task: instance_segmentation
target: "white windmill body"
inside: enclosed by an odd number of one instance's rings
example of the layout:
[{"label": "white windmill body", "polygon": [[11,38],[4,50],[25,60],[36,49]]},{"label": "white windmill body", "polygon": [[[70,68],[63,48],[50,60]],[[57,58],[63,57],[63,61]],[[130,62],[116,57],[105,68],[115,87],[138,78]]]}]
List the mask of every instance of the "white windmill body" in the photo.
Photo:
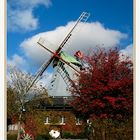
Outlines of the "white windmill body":
[{"label": "white windmill body", "polygon": [[[72,85],[71,80],[71,78],[75,85],[75,83],[78,79],[77,80],[78,76],[75,70],[74,70],[70,67],[61,61],[59,59],[58,62],[56,62],[57,60],[54,62],[58,64],[54,65],[56,64],[53,65],[54,69],[54,73],[52,79],[48,88],[48,94],[51,96],[71,96],[71,94],[70,89]],[[76,71],[80,71],[80,68],[82,65],[79,61],[75,60],[77,59],[71,56],[68,56],[66,53],[62,52],[60,53],[64,55],[62,56],[61,54],[61,56],[65,61],[70,63],[70,65],[76,69],[78,70]],[[65,54],[65,58],[64,56]]]}]

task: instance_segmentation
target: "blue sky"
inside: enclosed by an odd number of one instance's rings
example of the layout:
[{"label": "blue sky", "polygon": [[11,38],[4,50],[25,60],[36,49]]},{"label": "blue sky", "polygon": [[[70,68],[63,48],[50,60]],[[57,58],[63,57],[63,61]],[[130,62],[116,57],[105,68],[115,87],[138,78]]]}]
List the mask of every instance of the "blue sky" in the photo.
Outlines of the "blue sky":
[{"label": "blue sky", "polygon": [[[82,51],[86,50],[86,43],[88,44],[87,46],[93,48],[97,45],[105,44],[104,47],[116,46],[120,46],[121,51],[130,56],[132,56],[133,36],[133,0],[59,0],[29,0],[31,1],[23,0],[14,0],[12,1],[8,0],[8,13],[7,20],[8,24],[7,31],[7,55],[8,63],[16,66],[27,71],[34,72],[40,67],[42,63],[50,57],[47,52],[46,52],[35,45],[38,38],[43,36],[44,39],[57,46],[68,32],[74,23],[71,21],[75,21],[83,11],[89,12],[91,14],[87,22],[89,24],[81,25],[78,30],[70,41],[70,46],[66,47],[66,51],[72,53],[80,48]],[[79,43],[83,41],[82,45]]]}]

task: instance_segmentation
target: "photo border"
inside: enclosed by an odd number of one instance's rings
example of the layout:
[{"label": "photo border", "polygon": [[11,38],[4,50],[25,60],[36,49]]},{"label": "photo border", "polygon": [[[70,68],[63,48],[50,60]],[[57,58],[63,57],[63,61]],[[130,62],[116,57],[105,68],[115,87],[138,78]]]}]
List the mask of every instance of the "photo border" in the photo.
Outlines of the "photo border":
[{"label": "photo border", "polygon": [[[139,87],[140,79],[140,67],[139,63],[140,57],[140,40],[139,42],[140,36],[140,16],[138,16],[140,12],[140,1],[138,0],[133,0],[133,5],[134,3],[133,10],[133,20],[134,26],[133,24],[134,29],[133,31],[134,35],[133,40],[134,49],[133,53],[134,61],[134,94],[133,92],[134,100],[134,123],[134,130],[133,128],[134,134],[134,140],[138,140],[140,137],[140,131],[139,133],[140,127],[140,113],[139,109],[140,103],[140,93],[139,95],[140,89],[140,85]],[[6,103],[6,59],[7,55],[6,50],[7,45],[6,47],[7,41],[6,43],[7,38],[6,34],[6,20],[7,14],[6,10],[7,10],[6,6],[6,1],[4,0],[0,0],[0,38],[1,36],[0,45],[0,101],[1,99],[0,104],[1,109],[0,112],[0,139],[5,139],[6,137],[6,116],[7,112]]]}]

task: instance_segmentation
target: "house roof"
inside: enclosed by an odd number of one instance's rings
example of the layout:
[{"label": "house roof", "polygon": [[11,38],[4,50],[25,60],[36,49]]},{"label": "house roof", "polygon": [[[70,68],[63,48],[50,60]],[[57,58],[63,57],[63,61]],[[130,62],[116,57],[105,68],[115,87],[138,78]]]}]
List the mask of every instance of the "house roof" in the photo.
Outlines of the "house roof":
[{"label": "house roof", "polygon": [[50,97],[47,99],[43,98],[45,99],[40,99],[39,102],[38,102],[33,106],[37,109],[45,110],[52,109],[57,109],[60,110],[58,109],[63,110],[72,109],[72,105],[71,107],[70,104],[69,104],[72,99],[72,97],[67,96],[69,97],[57,96],[53,96],[55,97]]}]

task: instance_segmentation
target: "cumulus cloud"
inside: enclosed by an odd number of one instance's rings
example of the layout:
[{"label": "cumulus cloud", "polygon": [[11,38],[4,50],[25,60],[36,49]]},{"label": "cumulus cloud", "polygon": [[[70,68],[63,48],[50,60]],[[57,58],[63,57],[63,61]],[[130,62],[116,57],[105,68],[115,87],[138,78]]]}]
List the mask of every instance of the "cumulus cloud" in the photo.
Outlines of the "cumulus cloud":
[{"label": "cumulus cloud", "polygon": [[[98,44],[101,47],[109,48],[110,47],[118,45],[122,39],[126,39],[128,35],[120,32],[121,31],[109,29],[104,27],[104,25],[99,22],[93,22],[91,23],[83,23],[79,24],[77,30],[75,30],[75,31],[70,39],[66,45],[65,44],[64,51],[65,51],[70,54],[73,54],[75,51],[80,50],[84,52],[86,52],[90,49],[96,48]],[[23,50],[25,54],[34,64],[39,65],[44,62],[44,61],[49,59],[50,55],[50,54],[38,45],[37,46],[37,41],[38,41],[40,37],[44,38],[46,42],[46,46],[52,50],[56,50],[66,35],[72,27],[73,26],[75,22],[69,22],[68,24],[64,26],[60,26],[53,30],[37,34],[30,38],[24,40],[20,45],[20,46]]]},{"label": "cumulus cloud", "polygon": [[[21,12],[17,10],[16,11],[12,11],[11,13],[13,16],[11,16],[8,23],[9,23],[9,28],[12,32],[13,31],[21,29],[25,31],[35,30],[37,28],[38,24],[38,19],[34,17],[33,16],[31,11],[27,10],[25,10]],[[15,14],[17,16],[14,16]]]},{"label": "cumulus cloud", "polygon": [[17,68],[21,68],[20,69],[25,67],[27,64],[25,59],[20,56],[16,54],[14,54],[11,59],[8,59],[8,65],[10,65],[14,67],[15,65]]},{"label": "cumulus cloud", "polygon": [[125,49],[120,50],[120,57],[122,55],[126,57],[131,57],[129,58],[133,60],[133,44],[129,44]]},{"label": "cumulus cloud", "polygon": [[9,0],[8,1],[8,5],[7,3],[8,11],[8,30],[11,31],[22,31],[26,32],[27,31],[31,31],[37,29],[39,21],[38,20],[35,16],[34,17],[33,11],[36,7],[40,5],[44,5],[45,7],[49,7],[51,5],[51,1],[49,0],[11,0],[13,1]]}]

